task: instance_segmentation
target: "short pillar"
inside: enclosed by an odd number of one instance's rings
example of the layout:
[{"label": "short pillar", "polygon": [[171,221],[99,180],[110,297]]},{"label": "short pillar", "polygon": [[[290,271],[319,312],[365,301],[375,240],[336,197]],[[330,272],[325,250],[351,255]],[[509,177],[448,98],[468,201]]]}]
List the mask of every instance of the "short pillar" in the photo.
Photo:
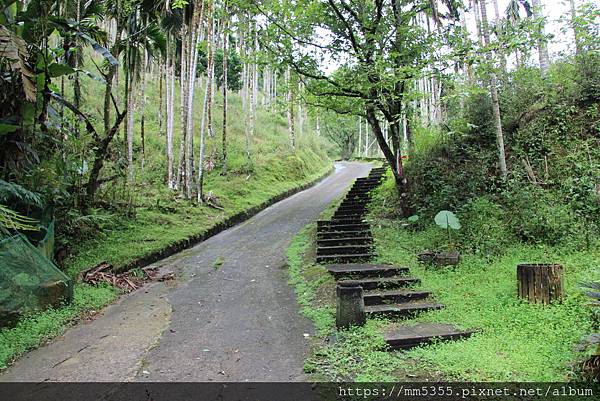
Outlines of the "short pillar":
[{"label": "short pillar", "polygon": [[365,324],[366,320],[365,310],[362,287],[357,283],[350,281],[348,282],[338,283],[336,291],[337,295],[336,327],[339,329],[351,326],[361,326]]},{"label": "short pillar", "polygon": [[563,272],[563,266],[556,264],[519,264],[517,267],[518,293],[519,297],[527,300],[531,303],[538,303],[549,304],[554,301],[558,301],[562,300],[564,291]]}]

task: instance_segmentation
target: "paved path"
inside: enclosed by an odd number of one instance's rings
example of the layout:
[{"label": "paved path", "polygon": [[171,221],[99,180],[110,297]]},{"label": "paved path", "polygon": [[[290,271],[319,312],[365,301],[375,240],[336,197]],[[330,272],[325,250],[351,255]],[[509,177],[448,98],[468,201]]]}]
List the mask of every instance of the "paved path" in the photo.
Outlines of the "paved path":
[{"label": "paved path", "polygon": [[[303,381],[302,365],[309,345],[305,335],[314,333],[311,323],[300,315],[292,289],[288,284],[285,252],[292,238],[301,228],[315,219],[356,177],[365,176],[370,169],[369,165],[358,163],[338,163],[334,173],[317,185],[276,204],[243,223],[223,232],[192,248],[156,264],[178,273],[176,282],[156,283],[125,297],[117,303],[107,308],[101,317],[88,324],[80,324],[49,345],[29,353],[0,377],[1,381]],[[217,260],[222,262],[219,268],[214,268]]]}]

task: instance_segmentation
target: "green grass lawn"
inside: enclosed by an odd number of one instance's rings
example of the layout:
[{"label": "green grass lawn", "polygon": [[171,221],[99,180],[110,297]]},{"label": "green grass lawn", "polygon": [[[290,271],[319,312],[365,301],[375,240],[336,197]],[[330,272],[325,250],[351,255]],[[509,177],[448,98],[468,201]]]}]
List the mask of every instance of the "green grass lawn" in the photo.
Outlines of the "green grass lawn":
[{"label": "green grass lawn", "polygon": [[[436,300],[446,305],[444,309],[423,314],[412,321],[454,323],[463,328],[475,328],[481,331],[467,340],[437,344],[420,348],[401,354],[401,358],[417,360],[423,368],[440,371],[449,378],[478,381],[562,381],[572,378],[573,364],[584,356],[576,350],[582,339],[593,332],[592,311],[579,283],[600,279],[599,265],[600,249],[579,250],[515,244],[507,249],[504,255],[490,260],[479,256],[465,255],[457,268],[425,268],[416,261],[416,254],[427,247],[434,228],[419,233],[405,229],[396,224],[383,224],[374,230],[379,261],[410,267],[411,274],[422,279],[422,287],[432,291]],[[565,267],[566,296],[563,303],[549,306],[533,305],[517,299],[516,265],[523,262],[560,263]]]}]

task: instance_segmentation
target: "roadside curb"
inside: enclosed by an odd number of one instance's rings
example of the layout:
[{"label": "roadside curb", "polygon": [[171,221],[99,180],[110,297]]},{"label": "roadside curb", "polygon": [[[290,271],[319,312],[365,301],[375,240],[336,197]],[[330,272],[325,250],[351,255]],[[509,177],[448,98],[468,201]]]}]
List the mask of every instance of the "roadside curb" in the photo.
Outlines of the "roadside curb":
[{"label": "roadside curb", "polygon": [[214,225],[205,231],[201,233],[193,235],[187,238],[176,242],[162,249],[136,259],[124,265],[116,267],[114,270],[119,273],[136,268],[142,268],[196,245],[232,227],[247,220],[276,203],[309,188],[314,186],[332,174],[336,167],[332,166],[322,175],[316,179],[281,193],[258,205],[237,213]]}]

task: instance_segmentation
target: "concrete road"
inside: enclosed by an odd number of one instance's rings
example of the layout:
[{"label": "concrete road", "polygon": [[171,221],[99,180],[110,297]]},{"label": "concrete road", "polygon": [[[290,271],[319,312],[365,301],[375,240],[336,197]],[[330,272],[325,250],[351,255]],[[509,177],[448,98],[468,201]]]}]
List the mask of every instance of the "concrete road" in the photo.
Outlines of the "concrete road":
[{"label": "concrete road", "polygon": [[270,207],[242,224],[225,231],[190,249],[156,264],[177,274],[176,282],[155,283],[125,297],[105,310],[102,316],[89,323],[77,325],[51,344],[29,353],[0,376],[1,381],[303,381],[302,369],[309,342],[305,335],[313,335],[314,330],[310,322],[300,315],[292,288],[287,284],[288,278],[285,253],[292,238],[302,227],[311,222],[358,177],[367,175],[372,166],[360,163],[338,163],[334,173],[318,184]]}]

